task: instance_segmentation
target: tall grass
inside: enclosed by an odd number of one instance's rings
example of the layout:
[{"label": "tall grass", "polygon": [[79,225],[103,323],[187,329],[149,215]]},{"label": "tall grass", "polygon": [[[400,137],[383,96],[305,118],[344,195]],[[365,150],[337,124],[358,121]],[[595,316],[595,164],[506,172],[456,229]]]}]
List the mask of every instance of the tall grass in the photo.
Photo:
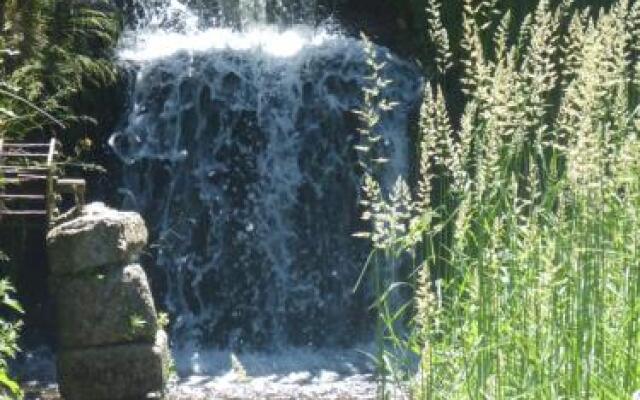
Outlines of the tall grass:
[{"label": "tall grass", "polygon": [[[495,16],[479,12],[484,7],[471,0],[465,0],[464,30],[466,107],[457,131],[453,129],[440,88],[427,85],[421,113],[419,182],[411,195],[402,178],[388,196],[369,174],[365,180],[365,218],[371,220],[377,282],[387,282],[375,307],[379,314],[382,345],[379,356],[381,372],[408,396],[418,399],[627,399],[640,387],[640,115],[638,110],[640,83],[640,3],[620,0],[609,11],[569,13],[570,0],[553,10],[544,0],[513,38],[510,14]],[[387,271],[409,261],[416,269],[409,281],[414,294],[405,305],[391,294],[403,285],[389,281]],[[493,35],[492,48],[483,48],[482,35]],[[432,1],[430,15],[437,15]]]}]

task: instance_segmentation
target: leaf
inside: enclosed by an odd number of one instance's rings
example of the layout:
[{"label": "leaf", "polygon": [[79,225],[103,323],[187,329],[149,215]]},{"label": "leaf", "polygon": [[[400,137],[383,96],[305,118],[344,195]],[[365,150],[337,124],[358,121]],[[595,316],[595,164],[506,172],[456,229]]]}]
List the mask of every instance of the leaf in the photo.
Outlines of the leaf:
[{"label": "leaf", "polygon": [[20,55],[20,51],[19,50],[11,49],[0,49],[0,54],[4,54],[10,57]]},{"label": "leaf", "polygon": [[15,118],[18,116],[13,111],[4,107],[0,107],[0,114],[3,114],[11,118]]},{"label": "leaf", "polygon": [[17,382],[10,378],[7,374],[6,370],[3,367],[0,371],[0,385],[8,389],[11,393],[17,397],[21,397],[21,391],[20,387]]},{"label": "leaf", "polygon": [[381,296],[370,306],[370,310],[378,307],[384,304],[392,293],[398,289],[402,287],[410,286],[405,282],[395,282],[388,285],[388,286]]},{"label": "leaf", "polygon": [[356,282],[352,291],[353,293],[357,292],[358,288],[359,288],[370,265],[372,261],[372,259],[375,253],[375,251],[371,251],[368,256],[366,261]]},{"label": "leaf", "polygon": [[[371,234],[368,232],[357,232],[352,234],[352,237],[357,238],[367,239],[371,237]],[[364,217],[361,219],[366,220]]]},{"label": "leaf", "polygon": [[8,296],[5,296],[2,302],[3,304],[19,314],[24,314],[24,310],[17,300],[14,299]]}]

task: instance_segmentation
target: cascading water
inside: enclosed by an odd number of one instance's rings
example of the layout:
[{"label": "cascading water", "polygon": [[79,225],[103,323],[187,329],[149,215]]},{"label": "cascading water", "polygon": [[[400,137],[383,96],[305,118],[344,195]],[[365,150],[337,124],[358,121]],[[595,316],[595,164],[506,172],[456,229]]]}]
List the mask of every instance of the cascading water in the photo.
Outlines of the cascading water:
[{"label": "cascading water", "polygon": [[317,7],[316,0],[189,0],[182,1],[172,0],[119,0],[124,2],[124,8],[135,18],[136,31],[153,31],[159,28],[165,31],[187,31],[195,29],[207,29],[215,26],[220,27],[225,26],[240,29],[261,24],[270,24],[285,27],[295,25],[308,25],[315,20]]},{"label": "cascading water", "polygon": [[[133,67],[136,76],[127,120],[109,143],[125,164],[122,185],[126,206],[143,212],[155,239],[152,251],[154,278],[164,290],[162,306],[172,317],[172,341],[179,346],[238,348],[283,348],[287,346],[351,344],[371,338],[367,295],[352,290],[368,254],[367,244],[351,236],[359,229],[358,190],[360,179],[354,147],[357,142],[357,120],[352,111],[362,105],[362,87],[368,85],[366,57],[361,41],[311,25],[284,26],[313,18],[314,2],[224,0],[199,14],[178,1],[156,1],[140,5],[146,21],[126,35],[119,56]],[[381,128],[390,162],[387,169],[390,177],[407,172],[409,113],[417,99],[421,82],[414,68],[394,57],[385,48],[377,48],[378,57],[386,61],[385,73],[394,83],[386,88],[386,96],[402,105],[383,115]]]}]

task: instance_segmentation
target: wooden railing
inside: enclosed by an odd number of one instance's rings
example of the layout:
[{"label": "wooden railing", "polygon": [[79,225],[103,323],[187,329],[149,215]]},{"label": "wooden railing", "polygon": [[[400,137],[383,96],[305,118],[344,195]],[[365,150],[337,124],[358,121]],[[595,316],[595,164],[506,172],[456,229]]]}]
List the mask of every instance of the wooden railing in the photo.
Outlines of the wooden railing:
[{"label": "wooden railing", "polygon": [[11,218],[44,218],[50,222],[58,212],[58,202],[62,195],[73,195],[75,205],[83,205],[86,185],[84,179],[66,179],[59,176],[61,171],[57,163],[60,153],[60,144],[55,138],[46,143],[34,143],[10,142],[0,137],[0,220]]}]

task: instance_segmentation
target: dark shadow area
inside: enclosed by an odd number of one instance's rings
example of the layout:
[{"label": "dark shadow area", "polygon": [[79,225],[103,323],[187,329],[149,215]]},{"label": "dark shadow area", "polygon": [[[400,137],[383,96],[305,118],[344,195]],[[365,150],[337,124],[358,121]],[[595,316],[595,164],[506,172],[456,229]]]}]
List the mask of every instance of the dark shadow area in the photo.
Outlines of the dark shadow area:
[{"label": "dark shadow area", "polygon": [[[2,272],[13,282],[17,292],[17,298],[25,312],[22,318],[24,324],[21,331],[19,345],[22,350],[18,355],[17,359],[10,361],[12,373],[20,381],[34,380],[53,381],[55,372],[51,370],[52,364],[51,349],[55,348],[55,322],[54,309],[49,289],[47,261],[45,245],[46,225],[44,218],[28,221],[3,221],[0,225],[0,246],[10,259],[7,263],[2,263]],[[17,318],[15,314],[8,318]]]}]

